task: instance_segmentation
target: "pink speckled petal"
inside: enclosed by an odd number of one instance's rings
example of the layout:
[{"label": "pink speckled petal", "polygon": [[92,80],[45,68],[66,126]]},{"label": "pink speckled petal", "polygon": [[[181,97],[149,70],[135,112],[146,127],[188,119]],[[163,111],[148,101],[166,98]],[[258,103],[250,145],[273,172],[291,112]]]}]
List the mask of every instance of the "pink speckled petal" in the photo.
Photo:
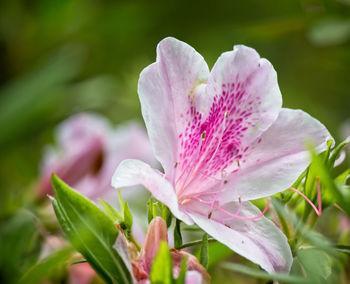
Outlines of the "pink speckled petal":
[{"label": "pink speckled petal", "polygon": [[[270,62],[260,57],[254,49],[243,46],[235,46],[233,51],[223,53],[217,61],[209,77],[206,92],[206,97],[211,106],[209,114],[203,119],[199,128],[190,129],[185,141],[186,151],[183,155],[190,156],[191,163],[184,161],[186,172],[192,171],[189,177],[185,176],[183,184],[192,189],[191,193],[203,191],[203,184],[207,186],[217,186],[231,173],[237,170],[239,161],[244,159],[245,152],[249,150],[250,144],[258,137],[275,121],[281,108],[282,100],[277,80],[277,75]],[[192,184],[188,185],[190,179]],[[202,184],[199,188],[198,184]]]},{"label": "pink speckled petal", "polygon": [[[237,253],[259,265],[265,270],[270,273],[277,272],[289,272],[292,262],[292,254],[287,239],[271,220],[262,217],[254,221],[244,221],[236,219],[230,219],[229,216],[218,210],[213,211],[209,220],[207,214],[211,209],[199,202],[194,202],[194,204],[189,204],[189,210],[196,210],[189,213],[195,223],[214,238],[227,246]],[[246,217],[252,217],[259,214],[261,211],[249,202],[243,202],[239,215]],[[227,204],[222,208],[234,214],[235,214],[239,206],[238,202],[232,202]]]},{"label": "pink speckled petal", "polygon": [[282,99],[277,80],[277,74],[270,62],[264,58],[260,58],[259,54],[253,49],[242,45],[234,46],[233,51],[223,53],[219,58],[215,64],[208,80],[208,93],[215,97],[218,108],[221,108],[217,115],[221,114],[223,117],[227,110],[227,116],[226,133],[229,134],[233,133],[239,136],[241,144],[247,146],[273,123],[277,117],[282,105]]},{"label": "pink speckled petal", "polygon": [[205,82],[209,74],[209,70],[202,56],[191,47],[185,43],[173,38],[166,38],[159,43],[157,49],[157,61],[144,69],[141,73],[138,86],[138,90],[141,106],[143,116],[155,155],[162,165],[168,179],[173,183],[175,175],[175,168],[174,166],[178,159],[178,136],[187,126],[187,122],[186,118],[190,115],[193,100],[191,98],[195,99],[200,88],[201,83]]},{"label": "pink speckled petal", "polygon": [[141,184],[148,190],[151,192],[154,197],[166,205],[177,218],[182,220],[187,224],[193,224],[193,222],[189,216],[186,213],[182,212],[178,205],[178,201],[173,187],[160,172],[152,168],[147,164],[141,161],[129,159],[121,162],[114,174],[112,178],[112,186],[116,188],[127,187]]},{"label": "pink speckled petal", "polygon": [[235,200],[239,197],[243,200],[250,200],[272,195],[288,188],[306,168],[310,162],[309,154],[306,148],[308,142],[313,142],[319,152],[326,150],[327,146],[326,141],[332,138],[327,129],[320,122],[301,110],[282,109],[276,121],[252,146],[251,152],[247,152],[246,163],[242,163],[242,168],[236,173],[232,175],[226,186],[226,190],[221,196],[220,200],[224,202],[228,200]]}]

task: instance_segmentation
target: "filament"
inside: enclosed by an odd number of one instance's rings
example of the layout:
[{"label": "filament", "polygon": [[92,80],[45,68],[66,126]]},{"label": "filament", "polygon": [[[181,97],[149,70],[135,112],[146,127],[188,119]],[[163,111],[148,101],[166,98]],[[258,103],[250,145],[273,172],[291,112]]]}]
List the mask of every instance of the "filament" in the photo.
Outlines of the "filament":
[{"label": "filament", "polygon": [[[198,200],[199,201],[204,204],[209,205],[221,212],[229,216],[229,217],[223,219],[220,221],[225,221],[233,219],[236,219],[246,221],[244,220],[252,221],[256,220],[264,216],[269,208],[270,204],[269,198],[268,200],[267,198],[267,203],[263,211],[259,214],[255,216],[251,217],[246,217],[238,215],[241,211],[242,207],[242,202],[240,198],[239,199],[239,207],[235,213],[232,213],[212,203],[212,201],[206,201],[195,197],[194,199]],[[209,220],[212,212],[210,212],[208,216]]]},{"label": "filament", "polygon": [[318,208],[311,202],[309,198],[308,198],[301,192],[299,190],[292,187],[289,187],[289,189],[297,193],[305,199],[310,205],[318,216],[320,216],[322,212],[322,206],[321,191],[319,178],[317,176],[316,180],[317,188],[317,194]]}]

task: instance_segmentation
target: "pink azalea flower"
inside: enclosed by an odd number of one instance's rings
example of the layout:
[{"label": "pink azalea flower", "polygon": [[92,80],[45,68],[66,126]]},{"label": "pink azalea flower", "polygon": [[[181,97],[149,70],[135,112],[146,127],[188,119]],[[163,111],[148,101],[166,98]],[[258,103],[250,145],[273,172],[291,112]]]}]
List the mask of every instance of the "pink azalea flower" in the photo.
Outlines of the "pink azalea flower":
[{"label": "pink azalea flower", "polygon": [[158,199],[169,207],[172,213],[187,224],[195,223],[210,235],[241,255],[258,264],[268,272],[289,271],[292,263],[292,255],[286,238],[281,231],[254,206],[248,201],[269,196],[286,189],[291,185],[310,163],[308,151],[305,150],[305,142],[312,140],[319,151],[326,149],[326,142],[330,137],[326,127],[303,111],[281,108],[282,100],[275,71],[270,62],[260,57],[254,49],[241,45],[221,55],[210,72],[205,60],[190,46],[173,38],[166,38],[160,42],[157,48],[157,61],[143,70],[140,76],[138,89],[143,115],[154,152],[164,169],[164,174],[137,160],[126,160],[121,163],[113,176],[112,185],[117,188],[142,184]]},{"label": "pink azalea flower", "polygon": [[110,195],[116,191],[110,185],[110,180],[117,165],[123,160],[127,158],[136,158],[154,164],[154,160],[150,144],[145,131],[135,122],[127,123],[117,128],[113,128],[106,119],[99,115],[87,113],[80,113],[69,118],[60,125],[56,134],[57,147],[50,147],[45,154],[41,169],[41,178],[39,184],[39,191],[41,195],[52,193],[51,181],[51,174],[55,173],[67,183],[78,191],[95,202],[99,198],[111,200]]},{"label": "pink azalea flower", "polygon": [[[110,186],[110,181],[117,165],[123,160],[129,158],[136,158],[155,165],[155,161],[149,140],[145,131],[142,126],[135,122],[129,122],[115,128],[103,117],[99,115],[90,113],[80,113],[69,118],[60,125],[57,130],[55,140],[57,143],[56,147],[52,146],[47,149],[42,164],[38,190],[39,196],[44,196],[53,192],[51,185],[51,176],[54,172],[63,180],[79,192],[98,204],[98,198],[105,200],[113,206],[118,208],[118,200],[115,189]],[[130,206],[134,216],[133,233],[137,241],[142,242],[145,236],[142,226],[143,223],[140,217],[140,213],[138,209],[137,202],[142,201],[148,197],[146,192],[140,194],[136,187],[123,194],[123,200],[134,203]]]}]

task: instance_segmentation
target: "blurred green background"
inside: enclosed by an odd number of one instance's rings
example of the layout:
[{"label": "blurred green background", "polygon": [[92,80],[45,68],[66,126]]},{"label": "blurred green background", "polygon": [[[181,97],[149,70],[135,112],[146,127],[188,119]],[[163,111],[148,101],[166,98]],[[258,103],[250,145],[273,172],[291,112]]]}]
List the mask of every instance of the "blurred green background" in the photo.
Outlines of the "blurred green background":
[{"label": "blurred green background", "polygon": [[233,44],[243,44],[253,47],[264,57],[271,61],[277,71],[285,107],[300,108],[322,121],[337,139],[340,135],[339,131],[341,123],[350,118],[350,0],[298,0],[192,1],[164,1],[52,0],[2,0],[0,4],[0,212],[2,222],[19,207],[30,206],[32,188],[35,183],[44,145],[51,142],[54,126],[72,114],[87,110],[102,113],[116,123],[137,117],[141,119],[137,90],[138,75],[143,68],[155,60],[156,44],[165,36],[173,36],[190,44],[200,52],[211,67],[222,52],[232,49]]}]

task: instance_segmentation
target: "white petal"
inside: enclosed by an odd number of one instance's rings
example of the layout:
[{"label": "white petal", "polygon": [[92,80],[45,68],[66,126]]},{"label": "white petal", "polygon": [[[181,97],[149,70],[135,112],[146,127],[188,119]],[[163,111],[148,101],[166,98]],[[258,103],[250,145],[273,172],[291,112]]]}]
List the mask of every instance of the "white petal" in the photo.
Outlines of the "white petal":
[{"label": "white petal", "polygon": [[151,192],[154,197],[163,203],[169,208],[176,218],[180,219],[187,224],[193,224],[193,222],[189,216],[182,212],[178,205],[178,200],[173,187],[160,172],[152,168],[147,164],[141,161],[129,159],[121,162],[117,169],[112,178],[112,186],[116,188],[133,186],[141,184],[142,185]]},{"label": "white petal", "polygon": [[142,112],[152,146],[156,157],[162,165],[169,180],[173,183],[175,170],[174,166],[178,159],[178,137],[184,130],[187,126],[187,117],[193,103],[193,97],[201,83],[205,82],[209,73],[209,70],[202,56],[191,47],[185,43],[173,38],[166,38],[160,42],[157,48],[157,61],[143,70],[140,76],[138,90]]},{"label": "white petal", "polygon": [[[229,220],[229,216],[215,209],[208,220],[208,213],[211,209],[206,206],[198,203],[190,208],[192,209],[196,208],[197,213],[189,213],[195,223],[210,235],[239,254],[257,264],[270,273],[277,272],[289,272],[292,262],[292,254],[286,238],[283,234],[272,221],[264,217],[258,219],[253,221],[233,219]],[[257,216],[261,211],[249,202],[243,202],[241,210],[239,214],[241,216],[250,217]],[[236,213],[238,206],[238,202],[230,202],[222,208],[232,213]]]},{"label": "white petal", "polygon": [[327,129],[320,122],[301,110],[282,109],[275,123],[261,136],[247,153],[247,156],[242,158],[240,170],[232,175],[226,187],[226,191],[221,195],[220,200],[223,202],[230,200],[235,200],[239,197],[243,200],[250,200],[272,195],[288,188],[308,166],[310,162],[309,152],[306,150],[308,141],[314,143],[318,152],[323,151],[327,149],[327,141],[332,138]]}]

